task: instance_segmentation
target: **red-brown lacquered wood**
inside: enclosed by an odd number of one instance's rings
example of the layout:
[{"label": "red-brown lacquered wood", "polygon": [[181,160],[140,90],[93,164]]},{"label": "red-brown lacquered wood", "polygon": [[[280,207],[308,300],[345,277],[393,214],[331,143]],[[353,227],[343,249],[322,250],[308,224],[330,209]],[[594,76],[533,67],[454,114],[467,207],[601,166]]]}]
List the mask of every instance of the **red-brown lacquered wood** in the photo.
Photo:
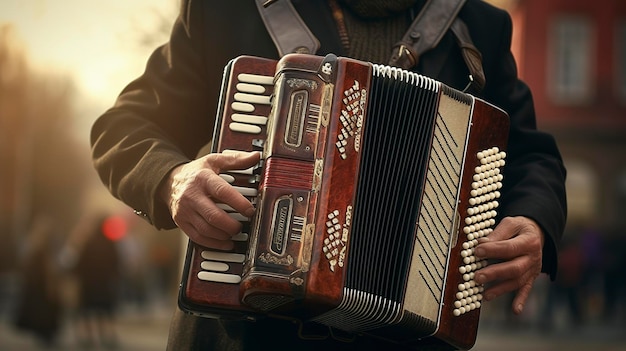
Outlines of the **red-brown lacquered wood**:
[{"label": "red-brown lacquered wood", "polygon": [[307,219],[309,215],[311,199],[316,195],[311,192],[311,180],[313,176],[313,163],[279,158],[269,158],[266,164],[259,205],[256,226],[250,248],[248,261],[245,268],[240,293],[242,301],[254,307],[254,298],[265,297],[269,300],[285,296],[284,302],[302,298],[302,293],[309,256],[303,249]]},{"label": "red-brown lacquered wood", "polygon": [[[264,170],[258,219],[241,287],[241,297],[244,303],[263,309],[271,308],[274,300],[289,306],[277,306],[288,314],[294,314],[292,302],[300,303],[303,297],[310,262],[311,236],[310,227],[314,221],[317,192],[314,188],[319,181],[319,176],[314,171],[319,152],[324,149],[325,126],[320,123],[328,82],[321,79],[316,73],[321,63],[321,57],[306,55],[289,55],[278,62],[277,67],[275,93],[273,100],[273,110],[268,129],[268,139],[265,151],[266,164]],[[284,212],[287,203],[289,207],[289,213]]]},{"label": "red-brown lacquered wood", "polygon": [[[341,156],[336,145],[342,126],[339,118],[349,102],[346,93],[355,87],[355,82],[359,83],[357,91],[361,94],[366,92],[369,86],[371,78],[371,66],[365,63],[345,58],[340,58],[335,73],[337,77],[333,95],[334,99],[328,126],[327,147],[324,153],[322,183],[319,194],[317,212],[317,216],[315,220],[315,239],[313,244],[312,265],[306,292],[306,300],[318,305],[324,305],[328,308],[335,307],[340,303],[342,298],[346,271],[344,265],[349,254],[350,215],[352,205],[354,201],[360,158],[358,147],[358,138],[350,138],[348,143],[345,147],[345,159]],[[337,247],[340,254],[329,259],[323,249],[326,245],[325,241],[328,237],[327,229],[328,215],[334,211],[338,212],[338,219],[342,227],[341,243]],[[354,112],[362,119],[366,110],[366,99],[361,103],[357,102],[358,112]],[[362,130],[358,130],[355,134],[362,137]],[[365,120],[360,120],[358,125],[365,125]]]},{"label": "red-brown lacquered wood", "polygon": [[[505,112],[477,98],[474,107],[471,129],[466,154],[466,161],[462,177],[458,210],[462,218],[466,215],[469,204],[471,185],[475,167],[481,164],[476,157],[478,152],[496,146],[502,151],[506,150],[509,127],[509,118]],[[480,308],[458,316],[453,316],[455,296],[458,284],[465,282],[458,268],[463,265],[461,257],[462,245],[466,235],[462,232],[463,224],[462,222],[459,229],[457,244],[451,249],[442,309],[440,323],[435,337],[459,349],[469,349],[475,344],[479,322]]]},{"label": "red-brown lacquered wood", "polygon": [[292,54],[285,57],[278,62],[277,66],[275,94],[272,102],[275,109],[268,132],[267,158],[276,157],[303,160],[314,162],[317,157],[319,151],[324,149],[324,145],[319,143],[324,141],[325,129],[320,123],[322,106],[324,102],[324,95],[328,83],[322,80],[317,72],[323,59],[319,56]]},{"label": "red-brown lacquered wood", "polygon": [[[216,128],[220,128],[219,139],[216,141],[218,145],[213,147],[213,152],[221,152],[225,150],[256,151],[252,144],[252,139],[258,139],[266,140],[267,136],[267,126],[261,126],[261,132],[257,135],[236,132],[229,129],[229,125],[232,121],[231,117],[234,112],[231,105],[235,100],[234,96],[237,91],[238,75],[248,73],[265,76],[273,77],[276,69],[276,61],[262,58],[245,56],[240,56],[234,60],[229,77],[225,77],[227,80],[227,85],[222,92],[224,101],[220,103],[224,110],[221,117],[222,121],[221,125],[216,123]],[[271,109],[271,105],[255,105],[255,111],[250,114],[268,117]],[[267,85],[264,95],[270,96],[274,90],[274,85]]]},{"label": "red-brown lacquered wood", "polygon": [[[205,248],[191,242],[188,246],[179,296],[179,305],[184,311],[195,314],[216,317],[246,317],[255,313],[252,309],[242,304],[239,299],[239,284],[232,284],[203,281],[197,278],[202,260],[201,253]],[[218,111],[222,111],[216,123],[217,138],[214,142],[212,152],[221,152],[225,149],[247,151],[253,151],[257,149],[253,145],[253,139],[266,139],[266,127],[262,126],[262,131],[257,135],[234,132],[229,129],[229,125],[232,121],[231,116],[233,112],[231,106],[236,92],[237,76],[241,73],[249,73],[273,77],[277,61],[253,57],[242,56],[235,59],[224,77],[221,100]],[[241,175],[233,173],[235,180],[234,185],[245,187],[257,187],[259,184],[250,183],[251,175]],[[270,116],[270,105],[256,105],[255,115]],[[226,273],[242,275],[243,264],[230,264],[230,268]],[[234,252],[246,254],[248,242],[236,243]],[[267,85],[265,95],[270,95],[273,91],[273,85]],[[243,227],[251,227],[248,222]]]},{"label": "red-brown lacquered wood", "polygon": [[[356,136],[352,136],[342,155],[336,145],[342,126],[340,116],[349,108],[358,118],[358,125],[362,126],[366,104],[367,88],[371,78],[371,66],[362,62],[346,59],[337,60],[306,55],[288,55],[277,64],[277,91],[274,102],[277,107],[269,134],[271,142],[268,146],[268,164],[264,177],[262,207],[258,232],[251,248],[250,260],[242,284],[242,298],[246,301],[254,301],[254,297],[265,294],[269,300],[281,296],[294,300],[287,308],[280,307],[272,312],[313,317],[336,307],[341,301],[344,284],[344,266],[346,258],[350,227],[350,209],[354,200],[360,156],[358,146],[362,131],[355,128]],[[278,254],[271,248],[275,205],[279,198],[295,198],[300,197],[305,198],[309,207],[296,209],[306,220],[302,241],[288,241],[286,253]],[[287,134],[294,129],[288,122],[288,116],[294,114],[292,97],[296,95],[306,96],[308,106],[304,122],[306,126],[302,144],[295,147],[286,144]],[[324,250],[328,236],[326,225],[328,214],[336,210],[341,213],[336,217],[342,223],[340,253],[330,258]],[[308,188],[311,194],[306,194],[306,185],[301,178],[316,184]],[[311,166],[318,162],[317,169],[306,170],[306,161]],[[273,164],[280,164],[280,171],[273,171]],[[363,98],[353,99],[357,94],[362,94]],[[289,257],[293,261],[283,261]],[[326,70],[321,73],[323,64]],[[299,106],[296,115],[301,112]]]}]

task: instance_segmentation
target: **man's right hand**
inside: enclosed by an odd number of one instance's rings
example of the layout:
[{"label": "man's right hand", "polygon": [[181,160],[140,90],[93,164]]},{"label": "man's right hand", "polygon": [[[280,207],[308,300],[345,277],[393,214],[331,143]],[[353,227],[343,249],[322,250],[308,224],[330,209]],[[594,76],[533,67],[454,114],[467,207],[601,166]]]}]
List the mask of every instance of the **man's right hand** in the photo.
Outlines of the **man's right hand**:
[{"label": "man's right hand", "polygon": [[252,167],[260,161],[260,152],[239,152],[225,154],[217,153],[210,154],[174,168],[171,172],[161,191],[164,201],[168,204],[173,220],[178,226],[192,241],[203,246],[216,249],[229,250],[233,248],[232,236],[238,234],[241,229],[241,223],[231,217],[222,209],[218,207],[217,203],[222,203],[231,207],[236,211],[247,217],[251,217],[256,210],[251,203],[227,182],[218,175],[222,172],[232,170],[242,170]]}]

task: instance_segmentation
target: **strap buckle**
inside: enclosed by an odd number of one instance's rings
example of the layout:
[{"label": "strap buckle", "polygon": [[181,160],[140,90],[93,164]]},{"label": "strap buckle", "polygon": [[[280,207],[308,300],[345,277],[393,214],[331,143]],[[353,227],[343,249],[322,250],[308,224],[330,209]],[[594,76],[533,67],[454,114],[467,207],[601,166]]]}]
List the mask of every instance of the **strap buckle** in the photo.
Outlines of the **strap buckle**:
[{"label": "strap buckle", "polygon": [[390,61],[390,65],[396,66],[403,69],[409,69],[413,67],[417,64],[417,57],[415,57],[414,53],[411,49],[411,47],[404,44],[400,44],[396,52],[392,57]]}]

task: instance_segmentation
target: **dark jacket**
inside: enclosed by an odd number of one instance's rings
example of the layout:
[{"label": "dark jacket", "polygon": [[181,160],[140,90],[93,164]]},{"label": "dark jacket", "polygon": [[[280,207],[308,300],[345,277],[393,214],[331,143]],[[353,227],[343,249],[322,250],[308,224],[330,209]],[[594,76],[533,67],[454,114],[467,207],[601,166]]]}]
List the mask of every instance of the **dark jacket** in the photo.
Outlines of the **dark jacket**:
[{"label": "dark jacket", "polygon": [[[149,60],[145,73],[126,87],[113,107],[101,116],[94,124],[91,137],[95,165],[101,178],[114,195],[142,214],[158,228],[171,228],[175,226],[166,206],[156,195],[157,188],[172,168],[196,157],[201,148],[210,141],[212,133],[223,68],[230,59],[242,54],[277,58],[277,52],[252,1],[187,1],[183,3],[169,42],[155,51]],[[543,271],[554,277],[556,270],[556,246],[562,235],[566,214],[564,181],[565,171],[554,139],[548,134],[537,131],[532,97],[529,88],[517,78],[516,64],[510,50],[512,25],[509,14],[479,0],[468,0],[459,15],[467,25],[476,46],[482,53],[486,84],[481,97],[508,112],[512,120],[508,150],[505,187],[499,213],[506,216],[522,215],[536,220],[547,236],[544,250]],[[453,36],[448,32],[438,47],[423,56],[417,71],[460,90],[468,83],[468,72]],[[330,8],[325,1],[293,0],[294,5],[321,44],[318,54],[334,53],[339,56],[345,55]]]}]

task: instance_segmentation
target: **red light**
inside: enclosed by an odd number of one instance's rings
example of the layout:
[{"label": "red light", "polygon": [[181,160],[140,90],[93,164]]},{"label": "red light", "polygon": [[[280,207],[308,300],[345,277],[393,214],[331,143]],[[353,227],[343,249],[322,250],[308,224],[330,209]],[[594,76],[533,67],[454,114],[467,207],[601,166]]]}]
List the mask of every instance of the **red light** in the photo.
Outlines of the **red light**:
[{"label": "red light", "polygon": [[103,234],[106,238],[110,240],[115,241],[119,240],[124,237],[127,231],[127,225],[125,220],[120,216],[111,216],[104,220],[102,226],[102,230]]}]

